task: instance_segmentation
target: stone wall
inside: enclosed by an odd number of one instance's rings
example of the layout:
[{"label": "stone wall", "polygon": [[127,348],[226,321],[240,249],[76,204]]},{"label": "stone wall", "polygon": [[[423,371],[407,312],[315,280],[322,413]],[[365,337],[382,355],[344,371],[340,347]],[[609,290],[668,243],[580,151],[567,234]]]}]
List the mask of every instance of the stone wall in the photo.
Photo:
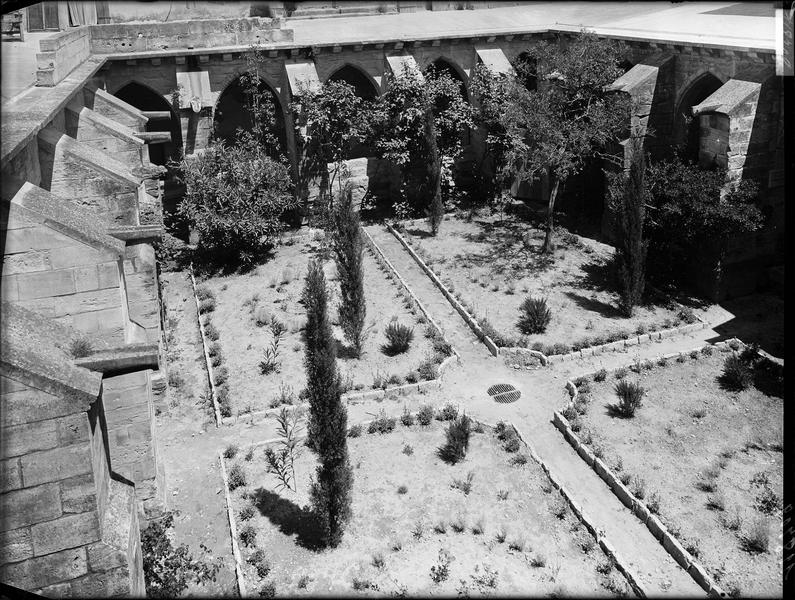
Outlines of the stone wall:
[{"label": "stone wall", "polygon": [[[0,375],[0,400],[2,404],[2,473],[0,493],[0,577],[4,583],[47,596],[125,595],[142,590],[142,570],[134,561],[141,556],[135,511],[118,511],[118,497],[132,494],[130,487],[110,479],[100,416],[102,408],[98,400],[86,411],[72,399],[57,396],[37,388],[35,383]],[[112,538],[122,533],[122,543]],[[133,526],[135,535],[131,540],[130,533]]]},{"label": "stone wall", "polygon": [[41,52],[37,54],[37,86],[52,87],[61,81],[88,58],[90,54],[88,26],[80,26],[38,41]]}]

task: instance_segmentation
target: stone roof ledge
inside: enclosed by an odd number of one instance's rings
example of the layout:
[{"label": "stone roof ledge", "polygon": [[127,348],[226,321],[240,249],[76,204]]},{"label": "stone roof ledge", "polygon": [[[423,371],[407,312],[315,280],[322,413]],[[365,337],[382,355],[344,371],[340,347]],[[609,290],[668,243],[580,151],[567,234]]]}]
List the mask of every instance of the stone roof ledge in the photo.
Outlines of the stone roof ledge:
[{"label": "stone roof ledge", "polygon": [[157,342],[149,343],[128,344],[124,346],[104,349],[92,353],[88,356],[74,360],[75,364],[90,370],[104,373],[136,368],[157,368],[159,348]]}]

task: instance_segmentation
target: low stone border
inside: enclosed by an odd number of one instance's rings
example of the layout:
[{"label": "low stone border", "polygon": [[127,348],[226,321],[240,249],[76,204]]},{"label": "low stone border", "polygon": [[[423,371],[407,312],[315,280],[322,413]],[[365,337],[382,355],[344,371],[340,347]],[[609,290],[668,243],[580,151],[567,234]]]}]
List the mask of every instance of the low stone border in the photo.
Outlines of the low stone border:
[{"label": "low stone border", "polygon": [[237,541],[237,529],[236,524],[232,510],[232,506],[225,463],[222,452],[219,452],[219,457],[224,487],[230,533],[232,540],[232,547],[235,564],[235,574],[239,596],[245,597],[246,593],[242,570],[242,562]]},{"label": "low stone border", "polygon": [[289,242],[293,243],[305,241],[317,241],[325,238],[325,232],[323,229],[315,228],[309,228],[308,233],[292,234],[279,236],[277,244],[283,245]]},{"label": "low stone border", "polygon": [[208,378],[216,423],[216,427],[220,426],[222,419],[220,413],[217,397],[217,392],[215,384],[213,380],[213,371],[209,354],[207,341],[200,311],[198,298],[196,294],[196,286],[192,263],[188,266],[192,285],[192,290],[195,304],[200,333],[200,337],[205,361],[206,370]]},{"label": "low stone border", "polygon": [[418,298],[416,296],[409,286],[392,264],[386,257],[381,249],[375,242],[366,230],[362,227],[361,229],[366,246],[374,253],[377,261],[382,262],[398,281],[410,297],[415,306],[419,309],[431,325],[442,337],[450,346],[455,356],[460,360],[460,356],[458,352],[446,338],[442,329],[435,321]]},{"label": "low stone border", "polygon": [[[507,424],[515,430],[519,438],[526,446],[530,455],[536,463],[540,465],[555,489],[557,489],[567,502],[575,515],[591,534],[608,557],[612,559],[617,568],[626,579],[636,594],[641,597],[648,597],[647,593],[627,567],[627,562],[617,551],[601,530],[596,529],[588,515],[574,500],[571,494],[556,477],[536,452],[534,448],[521,433],[519,429],[511,423],[506,421]],[[478,421],[485,426],[494,429],[497,424],[491,424],[484,421]]]},{"label": "low stone border", "polygon": [[391,224],[386,224],[387,228],[396,238],[423,270],[427,274],[469,326],[475,334],[486,346],[494,357],[499,354],[499,349],[493,341],[483,331],[475,319],[458,301],[453,295],[438,278],[434,272],[429,268],[410,246],[398,231],[393,228]]},{"label": "low stone border", "polygon": [[[666,528],[657,516],[651,512],[644,502],[634,496],[606,464],[594,455],[589,447],[581,441],[561,412],[554,411],[553,423],[584,461],[600,476],[627,508],[635,514],[671,556],[694,580],[709,596],[726,597],[727,593],[708,575],[706,571]],[[747,347],[741,340],[735,339],[705,345],[683,352],[673,352],[657,358],[669,359],[688,355],[694,351],[700,352],[707,347],[713,347],[722,352],[731,351],[730,342],[739,343],[740,349]],[[570,395],[569,406],[579,397],[577,386],[569,379],[565,386]],[[580,376],[591,377],[600,369]],[[626,366],[609,371],[612,373]]]}]

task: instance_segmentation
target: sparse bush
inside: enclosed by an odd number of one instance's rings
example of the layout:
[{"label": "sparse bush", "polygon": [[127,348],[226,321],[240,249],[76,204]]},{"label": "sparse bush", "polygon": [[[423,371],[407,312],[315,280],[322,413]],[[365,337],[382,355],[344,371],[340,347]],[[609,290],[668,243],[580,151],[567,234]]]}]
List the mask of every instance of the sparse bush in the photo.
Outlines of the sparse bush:
[{"label": "sparse bush", "polygon": [[387,417],[385,411],[381,410],[377,418],[368,425],[368,434],[378,433],[383,434],[392,432],[396,425],[396,419],[392,417]]},{"label": "sparse bush", "polygon": [[519,453],[511,458],[510,463],[515,466],[521,466],[525,465],[528,461],[528,457],[523,453]]},{"label": "sparse bush", "polygon": [[768,519],[760,515],[755,518],[751,524],[748,532],[744,537],[742,541],[745,550],[750,553],[763,553],[767,552],[769,547],[770,527]]},{"label": "sparse bush", "polygon": [[747,362],[743,360],[741,356],[734,353],[725,358],[722,374],[720,378],[720,383],[727,389],[735,391],[740,391],[748,388],[753,382],[753,373],[751,368]]},{"label": "sparse bush", "polygon": [[652,514],[659,514],[660,504],[660,498],[658,492],[652,492],[646,502],[647,507]]},{"label": "sparse bush", "polygon": [[87,337],[80,337],[70,341],[69,352],[74,359],[88,357],[93,351],[92,343]]},{"label": "sparse bush", "polygon": [[636,411],[642,404],[642,399],[645,393],[645,389],[635,382],[631,382],[624,380],[620,380],[615,386],[615,392],[619,400],[617,408],[618,413],[625,418],[630,418],[634,417]]},{"label": "sparse bush", "polygon": [[427,356],[420,364],[417,369],[417,372],[422,380],[429,381],[438,378],[438,365],[434,357],[435,356]]},{"label": "sparse bush", "polygon": [[199,306],[199,314],[206,314],[214,311],[216,307],[216,302],[214,298],[207,298],[200,301]]},{"label": "sparse bush", "polygon": [[254,517],[255,511],[254,507],[250,505],[245,505],[239,512],[238,516],[241,521],[246,521]]},{"label": "sparse bush", "polygon": [[403,425],[408,427],[414,425],[415,419],[414,415],[408,410],[408,407],[404,406],[404,409],[400,419]]},{"label": "sparse bush", "polygon": [[238,444],[229,444],[226,448],[223,453],[223,457],[227,459],[231,459],[235,457],[239,450]]},{"label": "sparse bush", "polygon": [[417,411],[417,422],[422,426],[426,426],[430,425],[433,419],[434,413],[433,407],[429,405],[424,405]]},{"label": "sparse bush", "polygon": [[391,356],[407,352],[414,337],[414,329],[407,326],[393,321],[388,324],[384,332],[389,343],[383,347],[385,353]]},{"label": "sparse bush", "polygon": [[451,421],[446,430],[446,442],[439,450],[439,457],[446,462],[453,464],[457,463],[465,457],[468,448],[471,431],[471,419],[465,414]]},{"label": "sparse bush", "polygon": [[520,306],[520,317],[518,323],[518,328],[522,333],[527,335],[543,333],[551,320],[552,315],[545,298],[539,298],[527,297]]},{"label": "sparse bush", "polygon": [[361,424],[354,424],[349,428],[348,433],[348,437],[355,438],[360,436],[362,432],[362,428]]},{"label": "sparse bush", "polygon": [[241,540],[246,547],[250,547],[256,544],[257,529],[251,524],[246,524],[241,530],[239,535]]},{"label": "sparse bush", "polygon": [[615,371],[614,375],[616,379],[620,380],[626,377],[627,373],[627,369],[625,367],[621,367]]},{"label": "sparse bush", "polygon": [[451,484],[452,488],[461,490],[466,496],[471,492],[474,475],[474,471],[469,471],[465,480],[454,478]]},{"label": "sparse bush", "polygon": [[436,415],[436,419],[442,421],[450,421],[455,420],[458,416],[458,409],[455,405],[451,403],[447,403],[440,409]]},{"label": "sparse bush", "polygon": [[646,492],[646,483],[644,479],[636,476],[633,481],[631,490],[633,495],[639,499],[644,499]]},{"label": "sparse bush", "polygon": [[230,490],[234,490],[240,487],[244,487],[246,484],[246,477],[245,472],[241,465],[235,464],[230,468],[228,476],[229,486]]},{"label": "sparse bush", "polygon": [[605,380],[607,376],[607,371],[603,368],[602,368],[594,374],[593,378],[595,382],[601,382]]},{"label": "sparse bush", "polygon": [[449,567],[451,562],[451,558],[448,552],[442,548],[439,551],[437,564],[431,566],[430,575],[434,583],[438,584],[448,579],[449,575]]}]

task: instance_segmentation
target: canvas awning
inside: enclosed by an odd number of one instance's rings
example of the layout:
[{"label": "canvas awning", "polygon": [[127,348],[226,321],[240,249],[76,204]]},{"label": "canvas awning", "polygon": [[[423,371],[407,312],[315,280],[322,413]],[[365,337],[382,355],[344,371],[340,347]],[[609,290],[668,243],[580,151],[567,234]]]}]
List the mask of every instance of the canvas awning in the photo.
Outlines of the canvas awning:
[{"label": "canvas awning", "polygon": [[407,72],[414,73],[422,81],[424,81],[424,77],[414,57],[409,54],[403,55],[386,56],[387,61],[392,73],[396,76],[401,76]]},{"label": "canvas awning", "polygon": [[180,89],[179,104],[179,109],[191,108],[196,112],[205,107],[213,107],[213,97],[210,86],[209,73],[203,70],[196,71],[180,71],[176,72],[178,88]]},{"label": "canvas awning", "polygon": [[303,60],[305,61],[292,61],[284,63],[286,70],[291,92],[293,96],[300,96],[303,90],[307,89],[311,92],[318,92],[322,86],[318,76],[314,61]]},{"label": "canvas awning", "polygon": [[499,48],[476,48],[476,52],[479,58],[491,73],[499,75],[506,74],[514,75],[515,71],[507,57]]}]

